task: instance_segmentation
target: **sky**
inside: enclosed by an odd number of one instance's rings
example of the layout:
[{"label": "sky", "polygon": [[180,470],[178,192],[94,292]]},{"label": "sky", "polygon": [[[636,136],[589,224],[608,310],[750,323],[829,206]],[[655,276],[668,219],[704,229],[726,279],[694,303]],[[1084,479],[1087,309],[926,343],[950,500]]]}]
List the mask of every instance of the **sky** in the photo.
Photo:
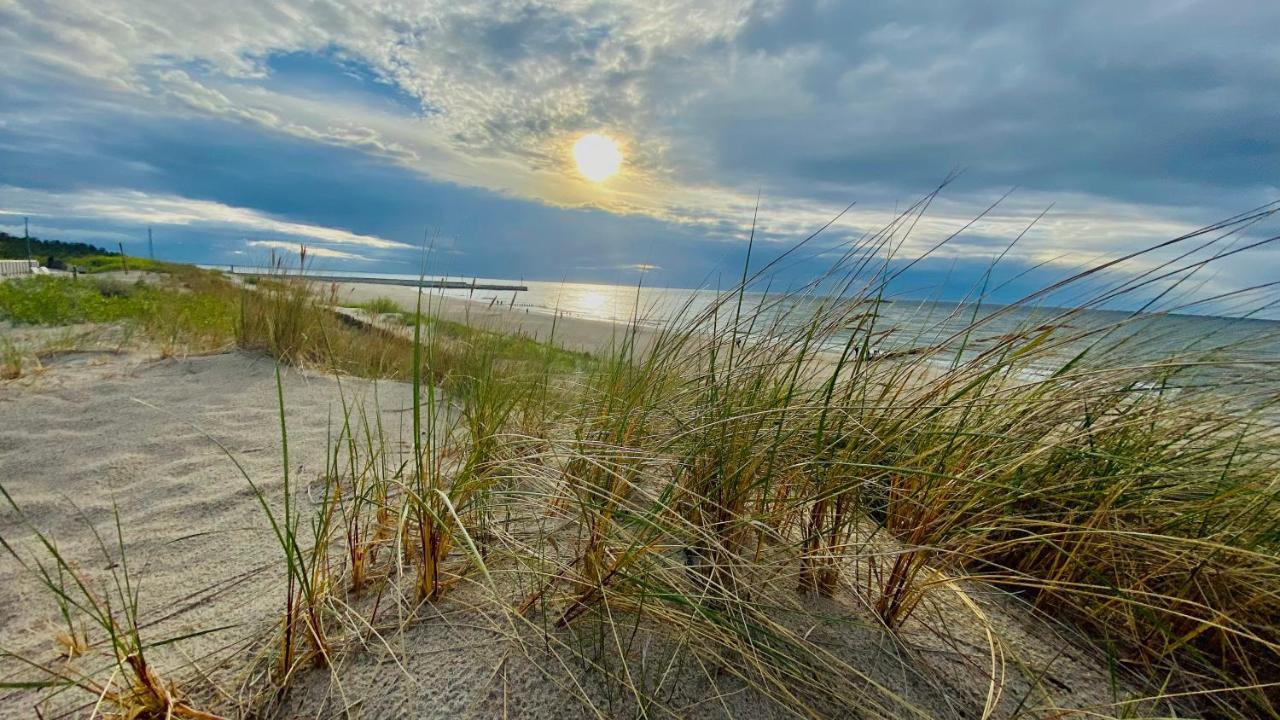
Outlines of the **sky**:
[{"label": "sky", "polygon": [[[795,279],[820,272],[844,245],[878,229],[958,172],[896,249],[899,259],[917,256],[962,231],[914,267],[907,291],[959,297],[981,282],[991,261],[1026,230],[999,265],[1008,295],[1280,198],[1280,2],[1213,0],[895,2],[808,0],[585,2],[348,1],[0,0],[0,230],[18,233],[29,216],[33,235],[144,251],[149,226],[160,258],[217,264],[252,264],[305,243],[317,267],[370,272],[418,272],[427,241],[436,274],[627,283],[689,287],[731,284],[743,261],[755,217],[755,263],[762,264],[855,205],[785,267]],[[1194,279],[1201,296],[1276,280],[1280,251],[1265,246],[1223,259]],[[572,144],[589,132],[613,137],[625,158],[620,173],[602,182],[589,181],[572,164]],[[1247,243],[1277,230],[1265,221],[1234,240]]]}]

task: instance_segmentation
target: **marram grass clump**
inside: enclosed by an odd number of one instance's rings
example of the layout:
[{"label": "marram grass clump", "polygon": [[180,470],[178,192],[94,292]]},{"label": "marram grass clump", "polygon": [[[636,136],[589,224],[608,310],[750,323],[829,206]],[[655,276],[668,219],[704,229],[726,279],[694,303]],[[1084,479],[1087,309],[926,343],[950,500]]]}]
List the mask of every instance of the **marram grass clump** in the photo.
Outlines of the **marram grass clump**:
[{"label": "marram grass clump", "polygon": [[[1179,300],[1209,262],[1275,238],[1228,246],[1237,233],[1272,217],[1272,205],[1072,276],[1012,306],[989,305],[986,285],[929,330],[911,329],[914,342],[883,343],[908,331],[887,325],[882,308],[901,266],[890,257],[928,205],[922,201],[880,231],[844,248],[838,262],[809,286],[778,295],[767,290],[778,259],[743,269],[740,283],[706,308],[691,305],[642,345],[635,327],[604,352],[567,361],[561,351],[432,318],[428,296],[412,311],[377,301],[367,311],[403,316],[408,333],[347,324],[327,308],[322,294],[293,278],[266,279],[239,291],[237,341],[288,362],[411,383],[410,441],[397,441],[344,393],[322,475],[303,504],[290,474],[280,498],[252,486],[280,549],[286,580],[269,671],[251,674],[264,709],[311,667],[341,673],[341,660],[380,640],[388,605],[411,618],[450,599],[477,608],[515,642],[540,647],[554,670],[594,673],[617,690],[617,714],[678,717],[668,674],[654,675],[644,636],[668,643],[670,667],[699,667],[793,716],[927,717],[931,711],[829,642],[843,633],[867,633],[905,647],[933,625],[926,616],[944,605],[969,613],[987,652],[975,714],[986,716],[1273,716],[1280,712],[1280,532],[1277,525],[1280,388],[1271,324],[1241,342],[1194,336],[1174,345],[1141,326],[1155,314],[1185,309]],[[993,602],[1070,627],[1112,673],[1111,702],[1073,708],[985,617]],[[1267,308],[1265,287],[1222,294],[1218,300]],[[283,387],[278,384],[284,472],[290,468]],[[1124,299],[1139,312],[1089,314]],[[1047,306],[1073,292],[1073,308]],[[585,705],[599,709],[574,679]]]}]

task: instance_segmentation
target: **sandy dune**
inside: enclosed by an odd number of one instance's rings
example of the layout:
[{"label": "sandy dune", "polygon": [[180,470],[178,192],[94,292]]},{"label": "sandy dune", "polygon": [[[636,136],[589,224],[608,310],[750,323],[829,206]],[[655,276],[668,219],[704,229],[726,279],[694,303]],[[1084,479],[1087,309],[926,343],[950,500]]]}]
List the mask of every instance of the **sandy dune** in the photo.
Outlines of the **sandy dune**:
[{"label": "sandy dune", "polygon": [[[151,642],[212,628],[231,627],[152,652],[151,661],[165,677],[189,688],[195,674],[207,675],[233,697],[283,606],[283,576],[277,547],[250,487],[210,437],[224,444],[260,486],[279,499],[281,458],[273,361],[239,352],[163,362],[110,353],[76,353],[50,362],[42,373],[0,386],[0,478],[28,519],[58,541],[61,550],[106,596],[111,568],[122,560],[113,543],[113,507],[119,511],[130,570],[142,582],[141,607],[144,641]],[[554,718],[635,713],[632,698],[540,651],[539,643],[511,642],[511,627],[468,603],[464,592],[422,609],[404,631],[345,657],[334,673],[316,669],[299,678],[279,713],[283,716],[325,716],[344,706],[359,717],[491,717]],[[0,559],[1,647],[58,666],[58,613],[52,598],[8,556]],[[338,384],[333,378],[289,369],[283,375],[293,477],[313,480],[322,470],[329,419],[340,412]],[[780,717],[778,709],[731,679],[690,672],[672,688],[671,699],[687,717]],[[402,438],[411,396],[403,383],[380,382],[377,403],[388,435]],[[44,717],[82,716],[93,703],[89,695],[73,690],[39,706]],[[40,552],[17,516],[6,508],[0,515],[0,533],[32,558]],[[32,718],[37,697],[30,691],[5,691],[0,697],[0,717]],[[900,662],[889,647],[863,661],[887,675],[900,672]],[[343,391],[373,412],[372,384],[344,379]],[[9,681],[35,678],[34,672],[11,659],[0,663],[0,676]],[[92,674],[111,664],[108,657],[96,651],[71,666]],[[191,703],[225,707],[229,700],[200,689]],[[874,636],[844,642],[860,653],[876,645]],[[100,548],[90,525],[107,540],[107,553]],[[941,712],[948,705],[935,695],[929,704]]]},{"label": "sandy dune", "polygon": [[[46,363],[44,371],[0,386],[0,481],[34,524],[49,533],[88,579],[104,584],[121,560],[113,542],[113,507],[119,510],[130,569],[140,580],[144,639],[150,642],[212,628],[226,629],[155,650],[150,660],[165,676],[197,690],[191,703],[222,709],[239,705],[238,688],[267,648],[261,646],[282,612],[284,589],[280,552],[249,485],[210,437],[222,443],[277,503],[281,493],[281,455],[274,361],[240,352],[177,360],[153,360],[117,353],[69,353]],[[515,628],[508,616],[463,591],[415,609],[402,602],[383,616],[391,628],[342,654],[334,671],[308,670],[296,679],[288,695],[272,705],[276,717],[509,717],[514,718],[635,717],[636,699],[588,670],[573,653],[553,652],[534,627]],[[875,628],[846,623],[809,629],[811,638],[931,717],[968,717],[981,710],[988,689],[986,636],[955,603],[943,601],[899,643]],[[1006,638],[1016,638],[1018,661],[1007,664],[1006,708],[1031,689],[1026,678],[1047,679],[1070,688],[1061,699],[1075,705],[1107,702],[1106,672],[1045,627],[992,600],[978,600]],[[331,422],[342,412],[339,381],[332,377],[288,368],[283,374],[293,478],[309,484],[322,474]],[[57,609],[49,595],[7,555],[0,558],[0,648],[58,664]],[[683,665],[675,676],[659,664],[665,706],[679,718],[787,717],[780,707],[719,669]],[[349,403],[380,415],[388,437],[408,442],[410,388],[394,382],[373,383],[346,379],[340,381]],[[69,691],[40,707],[44,717],[84,716],[93,698]],[[546,316],[495,313],[477,321],[536,334],[548,329]],[[10,509],[0,509],[0,535],[27,553],[37,551],[26,529]],[[0,718],[33,717],[33,691],[0,692]],[[568,323],[583,349],[609,342],[612,332],[589,320]],[[635,645],[639,666],[662,650],[663,638],[643,635]],[[0,661],[0,676],[9,681],[32,678],[32,671],[7,658]],[[74,661],[73,668],[96,673],[111,663],[101,652]],[[558,641],[594,645],[589,622]],[[858,708],[826,708],[829,716],[862,716]],[[108,539],[105,556],[88,525]],[[466,317],[465,300],[444,305]],[[212,678],[218,694],[204,681],[190,682],[197,674]],[[816,613],[847,613],[835,606]],[[1027,661],[1025,676],[1014,668]]]},{"label": "sandy dune", "polygon": [[[142,580],[141,602],[148,642],[227,624],[233,627],[157,652],[161,667],[176,667],[190,657],[206,672],[265,632],[283,604],[279,550],[248,483],[208,435],[224,444],[261,486],[278,498],[281,474],[280,435],[273,362],[269,358],[233,353],[175,361],[141,361],[131,356],[75,353],[49,363],[46,372],[0,386],[0,481],[33,522],[59,541],[60,548],[90,578],[108,582],[107,566],[120,561],[113,542],[113,506],[119,510],[130,567]],[[40,658],[55,658],[56,607],[49,595],[7,555],[0,562],[0,617],[4,617],[0,646]],[[335,380],[286,369],[283,380],[295,477],[314,478],[323,468],[328,421],[339,399]],[[407,390],[399,383],[382,383],[379,390],[384,422],[392,433],[400,426]],[[0,717],[33,717],[29,694],[6,691],[0,698]],[[0,515],[0,534],[11,540],[28,534],[7,507]],[[369,384],[346,380],[343,387],[356,398],[367,397]],[[0,672],[7,679],[30,675],[8,661]],[[90,523],[107,539],[108,560],[87,528]],[[103,657],[77,660],[86,669],[103,665]],[[81,705],[87,697],[75,692],[64,697]],[[19,543],[34,552],[34,543]]]}]

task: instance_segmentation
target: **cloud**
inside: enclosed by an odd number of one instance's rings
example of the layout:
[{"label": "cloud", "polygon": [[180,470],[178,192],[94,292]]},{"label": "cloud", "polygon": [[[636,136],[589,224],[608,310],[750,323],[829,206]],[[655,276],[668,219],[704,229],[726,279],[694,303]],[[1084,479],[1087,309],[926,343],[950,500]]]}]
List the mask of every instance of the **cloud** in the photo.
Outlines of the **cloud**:
[{"label": "cloud", "polygon": [[579,265],[575,267],[580,270],[597,272],[598,271],[606,271],[636,273],[647,273],[663,270],[662,266],[650,263],[622,263],[603,267],[588,265]]},{"label": "cloud", "polygon": [[88,191],[69,193],[39,193],[9,186],[0,186],[6,204],[0,207],[0,214],[19,216],[77,216],[98,218],[144,225],[201,225],[267,231],[297,238],[342,245],[351,245],[377,249],[407,249],[413,247],[407,244],[335,228],[278,220],[260,212],[209,201],[162,195],[151,195],[136,191]]},{"label": "cloud", "polygon": [[[1280,4],[1233,1],[1089,0],[1058,6],[1003,0],[958,4],[933,1],[905,12],[899,3],[814,0],[670,0],[600,4],[586,0],[392,3],[224,0],[204,5],[138,0],[20,0],[0,5],[0,40],[8,53],[0,72],[0,103],[23,108],[0,124],[0,182],[49,198],[55,210],[120,222],[197,224],[369,249],[379,261],[412,263],[405,239],[420,237],[422,226],[448,225],[478,272],[516,274],[565,253],[605,273],[644,257],[689,277],[745,239],[760,195],[756,238],[766,247],[801,238],[855,199],[859,203],[829,234],[832,244],[876,230],[956,167],[967,173],[931,207],[902,250],[918,253],[970,220],[1012,186],[1019,192],[939,255],[959,259],[990,257],[1048,205],[1055,207],[1013,252],[1020,261],[1071,265],[1141,247],[1275,198],[1280,142],[1270,130],[1280,113],[1280,54],[1269,30],[1280,23]],[[566,161],[573,137],[591,129],[620,138],[629,162],[623,175],[602,187],[581,181]],[[1232,259],[1226,266],[1246,278],[1258,267]],[[5,189],[5,206],[15,206],[16,189]]]},{"label": "cloud", "polygon": [[313,245],[309,245],[275,240],[245,240],[245,246],[256,248],[267,248],[281,250],[295,255],[299,253],[304,246],[307,255],[324,258],[363,261],[367,262],[369,258],[356,254]]},{"label": "cloud", "polygon": [[[1206,187],[1243,190],[1273,185],[1259,159],[1276,156],[1280,146],[1261,131],[1280,108],[1280,65],[1263,29],[1280,21],[1280,7],[1247,3],[1080,2],[1051,10],[1032,3],[935,4],[906,16],[884,3],[789,2],[753,15],[736,39],[743,62],[735,73],[718,76],[685,122],[700,124],[729,110],[741,117],[716,136],[719,167],[832,185],[879,177],[901,184],[935,178],[938,167],[969,166],[992,184],[1017,184],[1043,191],[1089,192],[1133,202],[1168,196],[1195,197]],[[819,132],[798,133],[820,116],[833,119]]]}]

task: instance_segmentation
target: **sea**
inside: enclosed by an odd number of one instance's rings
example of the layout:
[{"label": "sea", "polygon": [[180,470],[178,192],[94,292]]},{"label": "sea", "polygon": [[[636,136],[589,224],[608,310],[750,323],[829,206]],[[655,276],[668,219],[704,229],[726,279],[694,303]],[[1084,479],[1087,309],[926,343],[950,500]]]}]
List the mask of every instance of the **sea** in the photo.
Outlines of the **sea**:
[{"label": "sea", "polygon": [[[1137,313],[1116,309],[1066,310],[1046,304],[1007,305],[896,297],[875,303],[872,348],[878,353],[905,353],[942,344],[954,349],[955,354],[937,353],[935,362],[965,361],[1015,333],[1030,341],[1051,324],[1055,328],[1045,344],[1053,349],[1036,353],[1036,361],[1022,364],[1019,372],[1031,376],[1049,373],[1090,344],[1094,353],[1109,353],[1108,363],[1154,363],[1171,356],[1194,357],[1207,369],[1188,374],[1203,380],[1275,383],[1280,377],[1280,320],[1173,313]],[[525,286],[519,291],[432,289],[431,293],[509,307],[514,310],[659,327],[703,316],[719,305],[719,318],[737,312],[737,296],[726,302],[716,290],[609,284],[443,276],[425,276],[430,280]],[[840,301],[814,291],[802,296],[747,291],[741,295],[743,317],[761,311],[754,328],[790,328],[813,317],[811,308]],[[412,285],[420,276],[412,275],[326,270],[303,273],[344,279],[394,281]],[[840,351],[849,341],[853,330],[837,329],[824,335],[825,350]]]}]

